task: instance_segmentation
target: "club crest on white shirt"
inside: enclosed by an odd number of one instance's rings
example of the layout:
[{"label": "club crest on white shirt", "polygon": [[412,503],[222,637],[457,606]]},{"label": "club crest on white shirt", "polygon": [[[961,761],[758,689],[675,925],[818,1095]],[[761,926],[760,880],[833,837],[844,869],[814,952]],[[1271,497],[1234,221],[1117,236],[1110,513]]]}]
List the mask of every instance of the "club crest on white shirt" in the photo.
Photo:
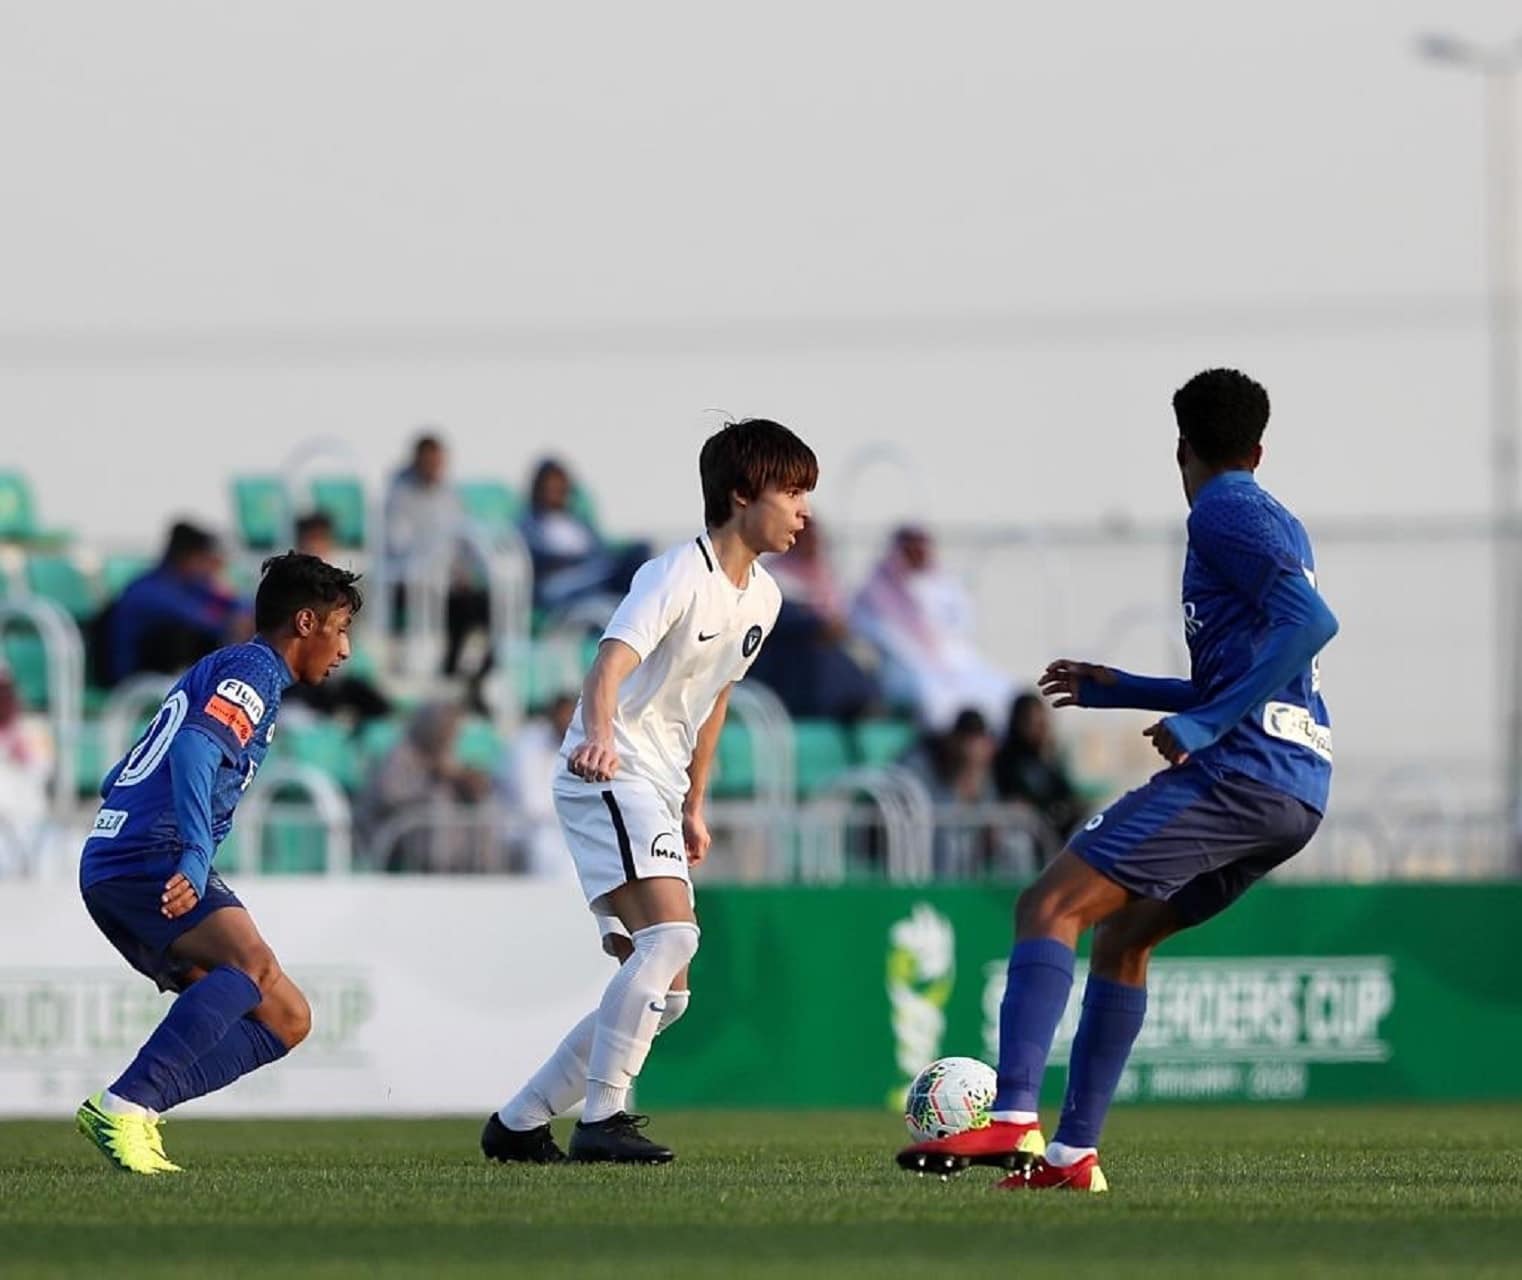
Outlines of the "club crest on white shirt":
[{"label": "club crest on white shirt", "polygon": [[763,637],[763,629],[758,625],[753,625],[746,633],[742,645],[742,653],[747,658],[753,655],[759,646]]}]

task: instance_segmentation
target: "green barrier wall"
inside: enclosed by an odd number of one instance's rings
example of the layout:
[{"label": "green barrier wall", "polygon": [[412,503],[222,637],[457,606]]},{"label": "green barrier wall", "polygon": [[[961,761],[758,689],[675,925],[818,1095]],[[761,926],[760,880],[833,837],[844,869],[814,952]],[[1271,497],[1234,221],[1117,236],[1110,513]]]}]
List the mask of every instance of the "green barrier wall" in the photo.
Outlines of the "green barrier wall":
[{"label": "green barrier wall", "polygon": [[[1522,940],[1522,884],[1507,884],[1259,887],[1217,920],[1167,942],[1152,961],[1148,1019],[1118,1096],[1128,1101],[1451,1098],[1522,1097],[1522,988],[1515,959]],[[657,1044],[640,1084],[640,1104],[780,1107],[897,1105],[912,1073],[937,1056],[959,1054],[997,1060],[997,1017],[1009,947],[1012,890],[956,886],[927,888],[709,889],[698,898],[704,940],[694,966],[691,1011]],[[1059,1100],[1086,970],[1081,954],[1071,1002],[1057,1037],[1045,1092]]]}]

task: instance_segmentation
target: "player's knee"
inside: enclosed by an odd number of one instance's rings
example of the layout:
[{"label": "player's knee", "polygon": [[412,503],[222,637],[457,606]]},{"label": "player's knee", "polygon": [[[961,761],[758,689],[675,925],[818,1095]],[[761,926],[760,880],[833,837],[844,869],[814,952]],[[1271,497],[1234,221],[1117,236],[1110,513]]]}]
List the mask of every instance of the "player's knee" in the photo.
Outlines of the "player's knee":
[{"label": "player's knee", "polygon": [[291,983],[287,982],[282,989],[280,1002],[273,1029],[288,1049],[294,1048],[308,1037],[312,1026],[312,1014],[310,1005],[302,992]]},{"label": "player's knee", "polygon": [[1094,931],[1090,965],[1091,972],[1109,981],[1136,986],[1145,985],[1147,967],[1153,943],[1148,939],[1143,938],[1120,922],[1104,921]]},{"label": "player's knee", "polygon": [[697,952],[701,935],[697,924],[679,921],[655,924],[634,932],[633,939],[635,950],[648,957],[657,958],[663,967],[670,966],[670,975],[674,976],[689,965]]},{"label": "player's knee", "polygon": [[1016,901],[1015,910],[1015,929],[1017,938],[1022,939],[1048,936],[1060,921],[1062,914],[1057,894],[1053,893],[1048,886],[1039,881],[1021,892]]},{"label": "player's knee", "polygon": [[233,965],[248,976],[257,985],[262,996],[269,996],[280,982],[283,975],[280,965],[272,950],[267,946],[260,944],[239,955]]}]

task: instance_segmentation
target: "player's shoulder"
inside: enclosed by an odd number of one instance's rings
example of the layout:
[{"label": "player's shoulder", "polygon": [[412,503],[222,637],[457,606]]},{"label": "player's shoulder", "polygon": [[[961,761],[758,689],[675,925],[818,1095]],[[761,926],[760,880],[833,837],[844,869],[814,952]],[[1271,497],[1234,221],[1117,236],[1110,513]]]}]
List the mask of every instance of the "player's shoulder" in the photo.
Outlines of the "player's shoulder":
[{"label": "player's shoulder", "polygon": [[243,704],[258,703],[257,710],[251,705],[247,706],[257,721],[269,701],[277,701],[289,680],[289,673],[283,659],[267,645],[256,640],[220,648],[198,662],[190,674],[190,679],[209,693],[219,693]]},{"label": "player's shoulder", "polygon": [[780,610],[783,598],[781,589],[775,578],[764,566],[761,562],[757,561],[753,567],[752,589],[758,593],[758,600],[764,608],[774,613]]},{"label": "player's shoulder", "polygon": [[636,585],[663,586],[684,585],[696,588],[718,569],[711,549],[701,537],[687,539],[668,548],[643,564],[636,575]]},{"label": "player's shoulder", "polygon": [[1296,523],[1286,508],[1266,490],[1254,481],[1224,478],[1227,482],[1213,482],[1201,491],[1190,511],[1187,523],[1188,532],[1192,541],[1203,542],[1227,541],[1254,544],[1276,544],[1283,541],[1290,527]]}]

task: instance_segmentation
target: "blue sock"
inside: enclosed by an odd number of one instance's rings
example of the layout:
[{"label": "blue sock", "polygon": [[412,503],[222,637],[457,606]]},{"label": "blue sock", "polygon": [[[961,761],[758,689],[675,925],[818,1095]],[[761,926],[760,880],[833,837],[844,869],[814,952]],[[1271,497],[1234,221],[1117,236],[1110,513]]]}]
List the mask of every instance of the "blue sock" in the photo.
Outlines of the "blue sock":
[{"label": "blue sock", "polygon": [[1105,1117],[1135,1040],[1144,1022],[1147,1002],[1146,987],[1129,986],[1091,975],[1086,984],[1080,1023],[1071,1050],[1068,1086],[1055,1141],[1071,1146],[1096,1148]]},{"label": "blue sock", "polygon": [[998,1086],[992,1111],[1036,1111],[1040,1086],[1054,1034],[1064,1012],[1072,985],[1074,951],[1065,944],[1049,938],[1017,942],[1010,956],[1006,989],[1001,1005]]},{"label": "blue sock", "polygon": [[163,1110],[222,1088],[249,1072],[278,1060],[288,1052],[288,1047],[265,1025],[249,1015],[237,1021],[218,1044],[192,1064],[173,1073],[172,1082],[174,1088],[164,1090],[164,1104],[155,1110]]},{"label": "blue sock", "polygon": [[239,969],[224,965],[208,973],[179,996],[126,1071],[110,1087],[111,1093],[155,1111],[163,1111],[181,1098],[194,1095],[186,1092],[185,1074],[202,1057],[214,1049],[238,1021],[261,1002],[258,985]]}]

